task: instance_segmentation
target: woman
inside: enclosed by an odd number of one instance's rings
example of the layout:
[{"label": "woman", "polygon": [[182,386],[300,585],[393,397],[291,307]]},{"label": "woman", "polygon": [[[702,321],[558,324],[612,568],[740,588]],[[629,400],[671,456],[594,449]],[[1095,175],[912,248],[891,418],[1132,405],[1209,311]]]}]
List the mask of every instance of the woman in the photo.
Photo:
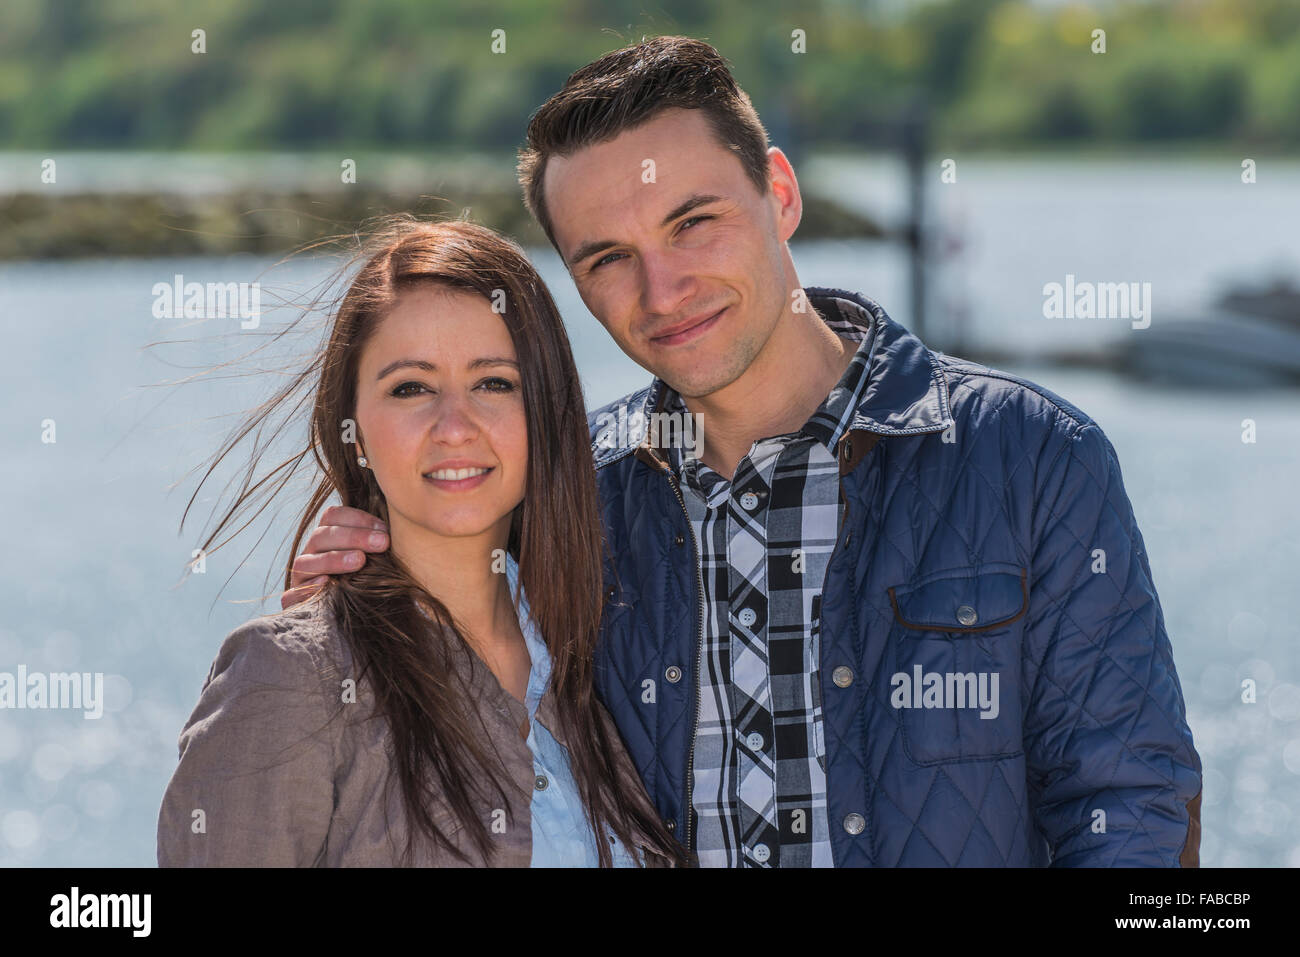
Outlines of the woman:
[{"label": "woman", "polygon": [[[159,817],[158,858],[161,865],[321,865],[658,866],[686,863],[649,799],[608,715],[593,694],[592,664],[601,611],[602,543],[583,397],[562,322],[550,295],[518,246],[488,229],[465,222],[420,223],[405,217],[392,224],[346,290],[322,353],[304,374],[264,407],[241,435],[258,428],[305,381],[315,389],[309,448],[272,472],[282,490],[293,465],[313,454],[323,473],[300,520],[291,556],[330,495],[385,520],[390,549],[292,609],[248,622],[227,636],[180,741],[180,762],[165,794]],[[210,544],[270,479],[245,488],[208,540]]]}]

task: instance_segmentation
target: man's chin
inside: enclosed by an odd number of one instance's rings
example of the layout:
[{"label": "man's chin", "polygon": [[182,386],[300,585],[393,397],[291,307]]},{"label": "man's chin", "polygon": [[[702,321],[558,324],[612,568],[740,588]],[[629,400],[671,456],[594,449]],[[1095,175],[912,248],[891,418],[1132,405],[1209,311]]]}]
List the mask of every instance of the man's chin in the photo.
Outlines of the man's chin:
[{"label": "man's chin", "polygon": [[710,368],[699,364],[693,364],[691,368],[668,370],[663,374],[658,374],[661,379],[685,399],[704,399],[724,389],[738,379],[743,372],[743,368],[736,370],[728,369],[719,375],[718,363],[714,362]]}]

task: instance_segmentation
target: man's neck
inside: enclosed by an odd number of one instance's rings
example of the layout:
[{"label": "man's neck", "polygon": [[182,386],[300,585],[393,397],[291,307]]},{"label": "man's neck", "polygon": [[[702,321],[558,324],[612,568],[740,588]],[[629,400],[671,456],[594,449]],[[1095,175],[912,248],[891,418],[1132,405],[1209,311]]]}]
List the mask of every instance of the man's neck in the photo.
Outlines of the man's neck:
[{"label": "man's neck", "polygon": [[788,310],[761,352],[737,380],[708,396],[684,399],[689,412],[700,414],[703,422],[703,449],[700,455],[701,462],[730,480],[741,459],[759,439],[795,432],[806,423],[848,369],[858,343],[838,337],[814,308],[801,313]]}]

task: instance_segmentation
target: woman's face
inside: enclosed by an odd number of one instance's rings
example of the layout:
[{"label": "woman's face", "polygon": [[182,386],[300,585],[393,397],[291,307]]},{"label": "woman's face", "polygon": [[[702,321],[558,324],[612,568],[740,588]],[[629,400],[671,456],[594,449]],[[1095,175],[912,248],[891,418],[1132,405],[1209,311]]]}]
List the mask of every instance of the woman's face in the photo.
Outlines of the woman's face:
[{"label": "woman's face", "polygon": [[504,547],[513,510],[524,498],[527,469],[527,432],[517,356],[504,320],[481,295],[429,283],[403,293],[372,334],[359,361],[356,416],[358,445],[387,501],[393,542],[429,533],[447,538],[486,535]]}]

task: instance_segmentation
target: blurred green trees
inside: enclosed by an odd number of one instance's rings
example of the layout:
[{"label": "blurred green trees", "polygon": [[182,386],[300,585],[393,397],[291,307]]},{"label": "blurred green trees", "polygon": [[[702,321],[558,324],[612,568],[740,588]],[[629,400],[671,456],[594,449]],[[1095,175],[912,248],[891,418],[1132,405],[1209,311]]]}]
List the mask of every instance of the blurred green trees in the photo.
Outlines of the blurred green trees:
[{"label": "blurred green trees", "polygon": [[[872,106],[887,107],[920,92],[935,110],[935,137],[941,144],[1001,148],[1053,143],[1242,140],[1279,149],[1300,147],[1300,4],[1292,0],[1153,0],[1089,5],[986,0],[777,2],[773,0],[663,0],[652,6],[630,0],[282,0],[5,0],[0,7],[0,149],[151,148],[259,149],[420,147],[498,149],[518,145],[529,114],[578,66],[642,34],[682,33],[710,40],[727,56],[763,115],[795,115],[832,140],[841,118]],[[790,52],[793,30],[805,30],[807,54]],[[493,29],[505,30],[506,53],[491,52]],[[1092,53],[1094,29],[1106,30],[1106,53]],[[195,28],[206,32],[206,53],[190,51]]]}]

